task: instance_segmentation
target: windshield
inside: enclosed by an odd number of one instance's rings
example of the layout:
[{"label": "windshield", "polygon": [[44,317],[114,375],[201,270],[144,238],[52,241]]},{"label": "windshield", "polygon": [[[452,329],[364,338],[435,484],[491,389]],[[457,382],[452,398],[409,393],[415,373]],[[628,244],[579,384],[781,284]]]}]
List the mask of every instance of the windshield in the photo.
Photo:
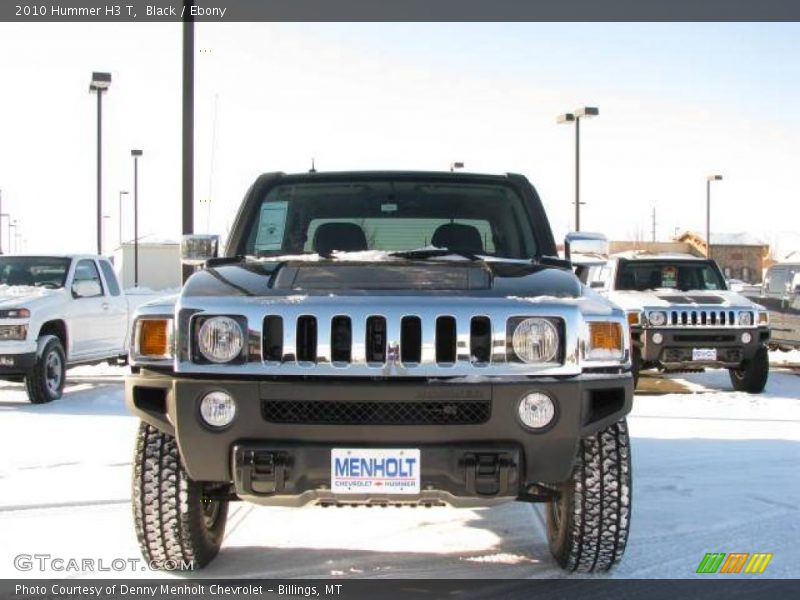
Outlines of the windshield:
[{"label": "windshield", "polygon": [[243,254],[263,256],[309,253],[328,255],[335,251],[405,251],[433,246],[466,253],[520,259],[531,259],[536,253],[533,229],[522,199],[507,186],[486,184],[433,183],[422,181],[396,181],[386,180],[345,183],[307,183],[277,186],[268,192],[246,233]]},{"label": "windshield", "polygon": [[700,290],[722,290],[726,289],[723,278],[716,264],[711,261],[630,261],[620,260],[616,282],[616,290],[634,290],[641,291],[655,289],[670,289],[683,291]]},{"label": "windshield", "polygon": [[53,289],[64,287],[71,259],[66,258],[46,257],[0,257],[0,285],[15,286],[33,286]]}]

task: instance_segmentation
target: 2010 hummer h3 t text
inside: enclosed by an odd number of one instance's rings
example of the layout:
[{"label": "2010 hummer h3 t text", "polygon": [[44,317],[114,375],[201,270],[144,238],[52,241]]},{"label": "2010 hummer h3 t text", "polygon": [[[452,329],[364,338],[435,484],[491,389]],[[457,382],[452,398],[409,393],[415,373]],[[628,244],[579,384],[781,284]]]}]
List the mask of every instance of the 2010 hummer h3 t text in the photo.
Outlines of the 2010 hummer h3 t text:
[{"label": "2010 hummer h3 t text", "polygon": [[[219,551],[230,501],[243,500],[271,506],[328,505],[426,505],[483,506],[506,501],[545,502],[550,546],[558,563],[568,570],[607,570],[621,559],[628,535],[631,479],[626,415],[632,406],[630,335],[625,313],[580,283],[567,260],[559,259],[548,221],[535,190],[524,177],[444,173],[380,172],[261,176],[248,191],[235,222],[224,257],[215,258],[215,237],[194,236],[184,239],[184,257],[205,265],[188,280],[175,304],[157,302],[139,309],[131,354],[133,373],[126,381],[126,404],[142,421],[135,450],[133,499],[136,530],[143,554],[154,565],[191,560],[196,568],[207,564]],[[574,234],[567,242],[573,258],[597,246],[597,236]]]},{"label": "2010 hummer h3 t text", "polygon": [[715,261],[686,254],[658,254],[630,251],[612,256],[605,265],[580,266],[578,270],[583,281],[600,292],[627,312],[632,333],[633,374],[636,381],[641,370],[656,368],[669,372],[698,371],[707,368],[728,368],[734,390],[760,394],[766,386],[769,372],[768,345],[770,337],[768,310],[738,293],[727,289],[727,284]]}]

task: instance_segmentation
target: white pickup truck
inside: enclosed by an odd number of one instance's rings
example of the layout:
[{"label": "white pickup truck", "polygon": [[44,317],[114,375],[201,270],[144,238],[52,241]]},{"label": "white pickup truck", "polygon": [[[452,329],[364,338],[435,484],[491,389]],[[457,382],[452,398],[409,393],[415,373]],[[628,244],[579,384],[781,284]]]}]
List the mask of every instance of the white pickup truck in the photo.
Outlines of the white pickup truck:
[{"label": "white pickup truck", "polygon": [[45,403],[61,397],[67,368],[77,365],[113,360],[125,360],[129,331],[129,305],[109,261],[103,257],[84,255],[41,256],[14,255],[0,257],[0,379],[25,382],[29,399],[33,403]]}]

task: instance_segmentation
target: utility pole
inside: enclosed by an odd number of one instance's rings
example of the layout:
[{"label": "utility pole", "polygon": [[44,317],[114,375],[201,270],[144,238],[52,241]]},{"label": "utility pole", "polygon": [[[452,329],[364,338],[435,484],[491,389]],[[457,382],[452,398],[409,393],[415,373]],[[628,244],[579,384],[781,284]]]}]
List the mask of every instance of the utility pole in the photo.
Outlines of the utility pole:
[{"label": "utility pole", "polygon": [[656,242],[656,207],[654,206],[652,210],[652,242]]}]

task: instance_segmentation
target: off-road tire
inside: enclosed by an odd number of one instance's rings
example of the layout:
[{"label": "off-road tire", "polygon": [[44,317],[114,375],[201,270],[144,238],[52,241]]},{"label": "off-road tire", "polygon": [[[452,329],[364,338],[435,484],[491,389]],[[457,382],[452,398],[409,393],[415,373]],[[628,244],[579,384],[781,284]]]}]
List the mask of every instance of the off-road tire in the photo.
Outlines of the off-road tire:
[{"label": "off-road tire", "polygon": [[631,491],[630,445],[626,421],[623,419],[603,430],[581,440],[571,479],[559,486],[560,497],[546,504],[548,537],[551,552],[560,566],[568,571],[591,572],[608,571],[620,561],[626,547],[630,521]]},{"label": "off-road tire", "polygon": [[31,403],[38,404],[47,403],[62,397],[66,374],[66,355],[60,340],[54,336],[47,336],[47,340],[39,339],[44,343],[41,353],[37,356],[36,361],[30,373],[26,375],[25,382],[27,394]]},{"label": "off-road tire", "polygon": [[769,359],[767,347],[760,347],[753,359],[744,363],[740,369],[729,369],[730,378],[733,386],[736,391],[741,391],[755,394],[763,392],[767,382],[769,373]]},{"label": "off-road tire", "polygon": [[141,551],[151,569],[190,570],[204,567],[218,554],[223,538],[228,510],[228,500],[208,500],[204,498],[205,485],[190,478],[182,464],[175,438],[143,422],[139,426],[133,465],[133,507],[135,528]]}]

